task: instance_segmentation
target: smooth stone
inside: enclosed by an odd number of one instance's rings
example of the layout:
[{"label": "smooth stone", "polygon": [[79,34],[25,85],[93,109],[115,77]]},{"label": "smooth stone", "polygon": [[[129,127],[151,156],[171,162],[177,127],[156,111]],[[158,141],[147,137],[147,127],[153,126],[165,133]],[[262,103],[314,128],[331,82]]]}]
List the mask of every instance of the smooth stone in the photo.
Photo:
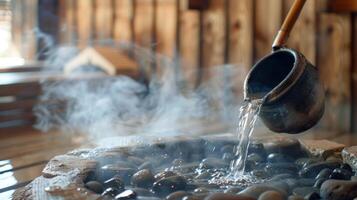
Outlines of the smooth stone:
[{"label": "smooth stone", "polygon": [[251,197],[257,199],[258,199],[260,195],[266,191],[270,191],[271,190],[276,191],[282,193],[285,197],[286,195],[286,193],[282,189],[263,184],[257,184],[259,185],[254,185],[250,186],[247,188],[238,193],[238,194]]},{"label": "smooth stone", "polygon": [[255,162],[250,160],[246,160],[244,170],[245,172],[249,172],[256,168],[256,163]]},{"label": "smooth stone", "polygon": [[147,169],[144,169],[137,172],[132,176],[131,181],[132,185],[136,186],[137,187],[148,188],[152,186],[155,181],[155,178],[151,171]]},{"label": "smooth stone", "polygon": [[213,193],[215,194],[211,194],[206,197],[205,200],[257,200],[255,199],[254,198],[242,195],[236,195],[224,193]]},{"label": "smooth stone", "polygon": [[128,160],[136,166],[139,166],[145,162],[146,162],[146,160],[135,156],[130,156],[129,155]]},{"label": "smooth stone", "polygon": [[328,179],[331,174],[333,170],[328,168],[321,170],[318,174],[315,179],[319,179],[323,178],[324,179]]},{"label": "smooth stone", "polygon": [[131,188],[131,190],[135,191],[138,196],[146,196],[151,197],[149,196],[154,196],[154,195],[150,190],[143,188]]},{"label": "smooth stone", "polygon": [[286,173],[291,174],[296,174],[298,169],[296,165],[293,163],[268,163],[265,167],[266,172],[269,174],[275,175],[276,174],[282,174]]},{"label": "smooth stone", "polygon": [[261,163],[265,161],[265,159],[263,157],[256,153],[252,153],[247,156],[247,160],[253,161],[254,162],[258,164],[259,163]]},{"label": "smooth stone", "polygon": [[125,183],[129,183],[132,175],[136,172],[136,169],[132,168],[124,168],[119,166],[115,164],[111,164],[101,167],[100,175],[99,176],[99,180],[107,180],[117,175],[118,176],[120,176]]},{"label": "smooth stone", "polygon": [[316,191],[316,189],[311,187],[296,187],[298,188],[294,188],[292,192],[293,195],[301,196],[305,196],[304,197],[309,194]]},{"label": "smooth stone", "polygon": [[320,195],[316,192],[313,192],[309,194],[304,197],[305,200],[317,200],[321,199]]},{"label": "smooth stone", "polygon": [[90,181],[86,183],[85,186],[85,187],[94,192],[98,194],[102,193],[103,192],[103,188],[102,184],[96,181]]},{"label": "smooth stone", "polygon": [[210,192],[210,190],[204,187],[199,187],[195,189],[194,189],[193,193],[198,194],[205,193],[203,194],[208,193]]},{"label": "smooth stone", "polygon": [[350,171],[352,174],[353,170],[352,167],[348,164],[346,163],[342,163],[344,164],[341,164],[340,168],[343,169]]},{"label": "smooth stone", "polygon": [[268,154],[273,153],[279,153],[291,155],[293,157],[297,157],[301,155],[302,153],[302,151],[300,143],[297,139],[285,137],[276,137],[272,138],[268,138],[270,139],[266,142],[264,142],[264,147]]},{"label": "smooth stone", "polygon": [[339,167],[340,165],[341,164],[337,162],[333,162],[323,161],[324,162],[320,162],[314,163],[305,167],[301,170],[300,169],[299,175],[302,177],[307,177],[312,178],[316,177],[318,173],[322,170],[326,168],[332,169],[332,170]]},{"label": "smooth stone", "polygon": [[357,181],[357,176],[351,176],[351,181]]},{"label": "smooth stone", "polygon": [[285,200],[285,196],[279,192],[275,191],[267,191],[263,193],[259,196],[258,200]]},{"label": "smooth stone", "polygon": [[301,186],[313,186],[315,183],[315,179],[311,178],[302,178],[298,179],[298,185]]},{"label": "smooth stone", "polygon": [[167,177],[177,176],[178,174],[172,171],[165,171],[157,173],[154,177],[156,180],[157,181],[163,178],[169,178]]},{"label": "smooth stone", "polygon": [[349,180],[351,178],[352,174],[353,173],[349,171],[344,169],[338,168],[336,170],[335,168],[329,177],[329,179],[334,179],[345,180]]},{"label": "smooth stone", "polygon": [[309,158],[303,157],[305,158],[300,158],[295,161],[295,164],[299,166],[300,167],[304,167],[313,163],[324,161],[319,158]]},{"label": "smooth stone", "polygon": [[101,196],[106,196],[115,197],[118,193],[119,195],[120,191],[116,189],[112,188],[109,188],[105,189],[103,193],[102,192]]},{"label": "smooth stone", "polygon": [[176,170],[182,173],[187,173],[194,172],[198,167],[199,169],[199,164],[201,164],[197,162],[193,162],[191,163],[183,164],[183,165],[176,167],[175,166],[175,170]]},{"label": "smooth stone", "polygon": [[208,194],[208,193],[206,194],[196,194],[188,196],[183,197],[182,200],[204,200],[205,198]]},{"label": "smooth stone", "polygon": [[123,180],[118,176],[114,176],[113,178],[106,180],[103,184],[105,188],[114,188],[118,190],[118,191],[122,191],[125,187],[125,184]]},{"label": "smooth stone", "polygon": [[327,180],[329,179],[325,178],[319,178],[321,179],[317,179],[313,187],[319,189],[320,189],[321,185]]},{"label": "smooth stone", "polygon": [[115,195],[115,200],[135,200],[137,196],[138,195],[134,192],[136,191],[130,190],[126,190],[122,192],[116,196]]},{"label": "smooth stone", "polygon": [[254,142],[254,141],[250,143],[248,149],[248,154],[256,153],[257,154],[263,156],[261,157],[266,157],[266,153],[267,154],[263,144],[258,142]]},{"label": "smooth stone", "polygon": [[199,166],[200,168],[209,169],[216,169],[227,168],[229,165],[230,164],[224,161],[224,160],[212,157],[208,157],[210,158],[207,158],[203,160],[202,161]]},{"label": "smooth stone", "polygon": [[292,195],[288,197],[288,200],[304,200],[304,198],[300,196]]},{"label": "smooth stone", "polygon": [[185,191],[177,191],[175,192],[174,192],[170,194],[167,196],[166,195],[166,200],[180,200],[184,197],[189,195],[191,194]]},{"label": "smooth stone", "polygon": [[231,187],[227,188],[225,191],[224,189],[224,193],[236,194],[242,191],[244,188],[240,187]]},{"label": "smooth stone", "polygon": [[249,173],[252,175],[256,177],[261,179],[265,179],[269,177],[269,175],[266,171],[262,170],[253,170]]},{"label": "smooth stone", "polygon": [[320,192],[320,196],[324,199],[333,200],[352,199],[356,197],[357,197],[357,181],[337,180],[327,180],[321,185]]},{"label": "smooth stone", "polygon": [[162,200],[162,199],[155,197],[140,196],[139,196],[138,195],[137,200]]},{"label": "smooth stone", "polygon": [[294,178],[295,176],[291,174],[287,174],[285,173],[283,174],[278,174],[274,176],[269,180],[272,181],[278,181],[286,179]]},{"label": "smooth stone", "polygon": [[287,156],[283,154],[279,153],[272,153],[267,156],[267,162],[270,163],[281,163],[292,162],[293,160]]},{"label": "smooth stone", "polygon": [[181,176],[172,176],[170,177],[161,179],[153,184],[153,188],[151,189],[155,192],[154,193],[160,196],[166,196],[171,193],[177,191],[186,189],[187,182],[185,178]]}]

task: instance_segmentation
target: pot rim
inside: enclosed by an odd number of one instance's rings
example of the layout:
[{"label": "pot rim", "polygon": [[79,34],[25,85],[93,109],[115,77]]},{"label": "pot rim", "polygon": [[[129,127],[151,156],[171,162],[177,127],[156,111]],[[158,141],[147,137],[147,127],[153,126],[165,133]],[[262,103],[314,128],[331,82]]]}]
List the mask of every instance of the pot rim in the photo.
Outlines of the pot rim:
[{"label": "pot rim", "polygon": [[253,72],[254,71],[258,69],[256,68],[263,67],[261,64],[262,62],[279,53],[283,52],[287,52],[294,56],[294,63],[292,68],[285,78],[276,86],[269,92],[264,96],[263,100],[263,104],[270,104],[275,102],[290,90],[295,84],[299,79],[303,73],[305,69],[307,64],[307,60],[306,59],[302,54],[295,50],[290,48],[281,48],[281,49],[274,51],[271,53],[265,56],[255,64],[249,72],[244,82],[244,100],[247,101],[251,100],[251,99],[248,94],[248,83],[250,79]]}]

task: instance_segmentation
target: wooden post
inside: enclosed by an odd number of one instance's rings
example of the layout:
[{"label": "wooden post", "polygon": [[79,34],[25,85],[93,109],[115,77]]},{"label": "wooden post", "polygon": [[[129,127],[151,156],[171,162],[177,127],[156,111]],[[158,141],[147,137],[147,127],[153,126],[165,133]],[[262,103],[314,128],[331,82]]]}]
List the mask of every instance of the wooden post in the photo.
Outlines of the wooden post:
[{"label": "wooden post", "polygon": [[127,42],[132,43],[133,39],[133,29],[132,24],[134,12],[133,7],[133,1],[131,0],[116,0],[115,2],[114,0],[115,6],[114,5],[115,10],[114,35],[114,39],[117,41]]},{"label": "wooden post", "polygon": [[94,27],[94,7],[93,0],[77,0],[77,17],[78,37],[79,45],[80,47],[84,47],[90,45],[92,41],[93,43]]},{"label": "wooden post", "polygon": [[98,42],[100,42],[103,40],[108,40],[112,38],[113,37],[112,32],[113,34],[113,10],[114,12],[113,5],[113,1],[111,0],[95,0],[95,37]]}]

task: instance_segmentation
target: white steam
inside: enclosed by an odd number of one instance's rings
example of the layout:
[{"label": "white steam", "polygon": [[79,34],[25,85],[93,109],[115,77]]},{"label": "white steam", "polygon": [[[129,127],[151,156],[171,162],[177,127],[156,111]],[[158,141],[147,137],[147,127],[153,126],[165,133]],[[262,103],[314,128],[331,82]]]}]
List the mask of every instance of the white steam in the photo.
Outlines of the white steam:
[{"label": "white steam", "polygon": [[[44,80],[42,84],[44,93],[41,97],[41,103],[34,109],[38,120],[36,127],[45,131],[52,129],[61,129],[67,132],[80,132],[85,133],[94,138],[99,138],[110,136],[142,134],[164,135],[193,134],[199,129],[205,130],[207,122],[228,125],[228,129],[234,126],[237,105],[242,100],[238,97],[242,92],[233,90],[241,87],[246,73],[243,69],[232,65],[228,65],[210,68],[211,72],[214,76],[196,89],[192,90],[185,88],[176,63],[162,56],[153,55],[147,50],[135,47],[135,59],[141,66],[142,72],[151,73],[149,82],[137,80],[124,76],[88,79],[80,80],[70,77],[63,81],[56,82]],[[68,46],[67,47],[51,48],[48,55],[47,66],[60,72],[64,64],[79,52],[77,48]],[[158,58],[160,69],[152,70],[150,67],[154,58]]]}]

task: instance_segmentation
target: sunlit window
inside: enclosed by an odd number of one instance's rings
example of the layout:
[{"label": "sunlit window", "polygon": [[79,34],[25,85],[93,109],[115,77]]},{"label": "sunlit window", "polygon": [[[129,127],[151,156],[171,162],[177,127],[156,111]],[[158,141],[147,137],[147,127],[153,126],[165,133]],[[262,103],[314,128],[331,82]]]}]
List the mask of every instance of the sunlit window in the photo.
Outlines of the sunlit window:
[{"label": "sunlit window", "polygon": [[24,63],[24,59],[20,56],[19,52],[16,48],[12,41],[12,17],[11,4],[11,0],[0,0],[0,54],[0,67],[12,66],[21,65]]}]

